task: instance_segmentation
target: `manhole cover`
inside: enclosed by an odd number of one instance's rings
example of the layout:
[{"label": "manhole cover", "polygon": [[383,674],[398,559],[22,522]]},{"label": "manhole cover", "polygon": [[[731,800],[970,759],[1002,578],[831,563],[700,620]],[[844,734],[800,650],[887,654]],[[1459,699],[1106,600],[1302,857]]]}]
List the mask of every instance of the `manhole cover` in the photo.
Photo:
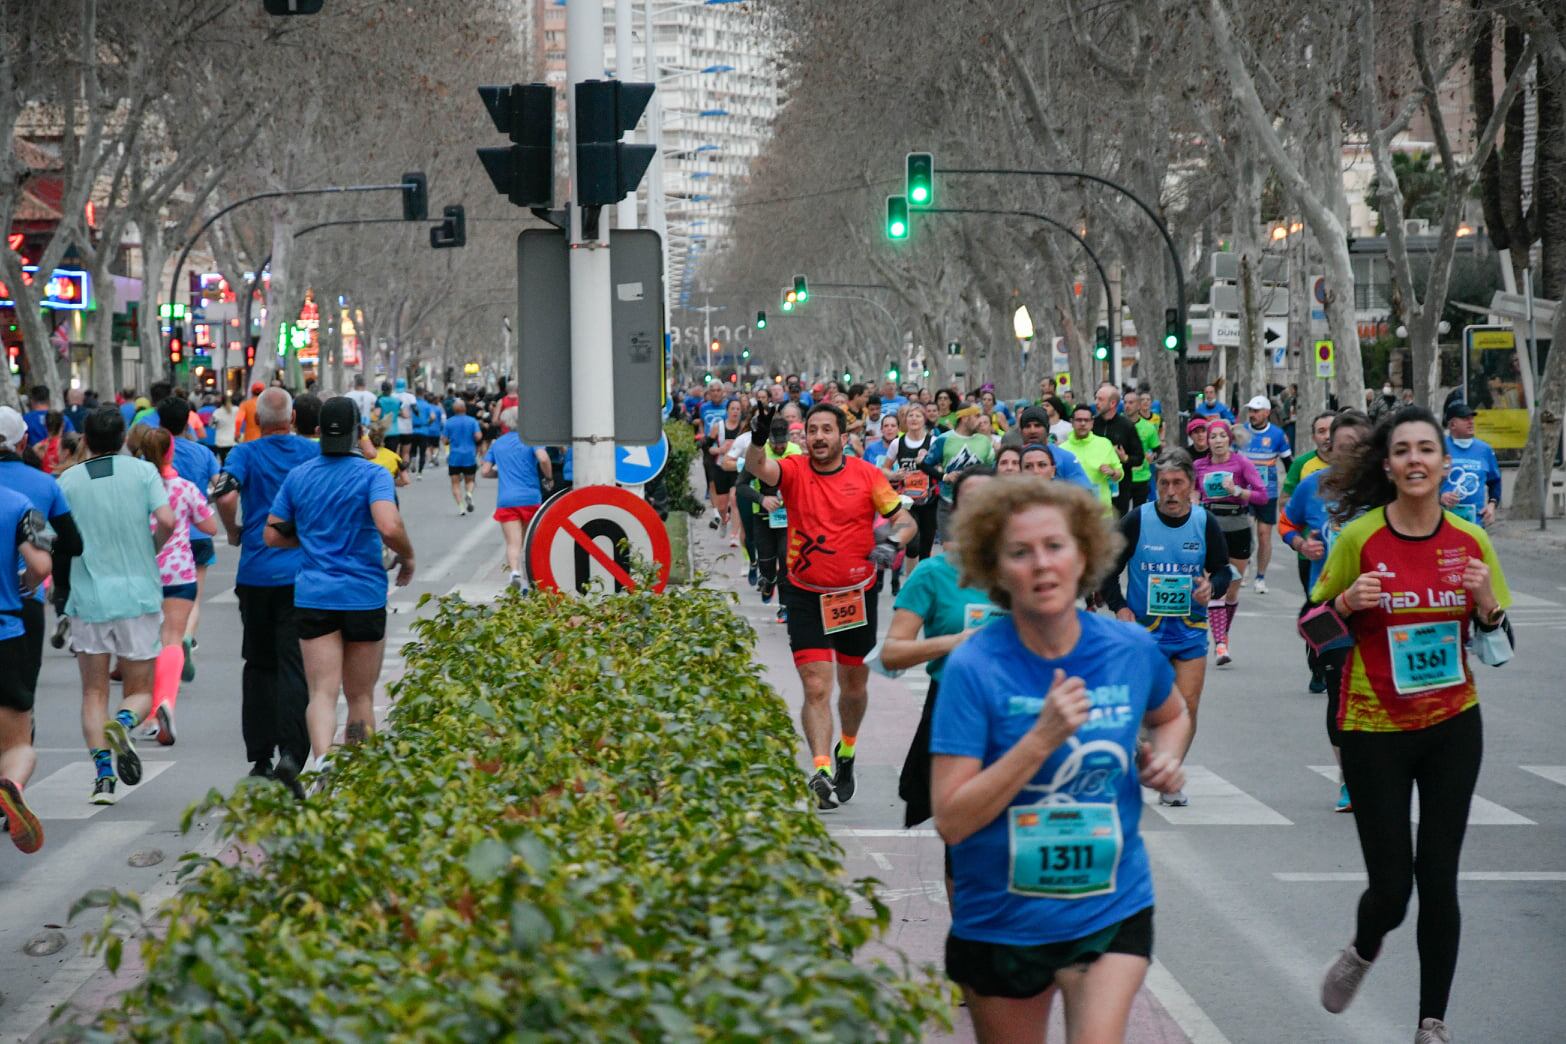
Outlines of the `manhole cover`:
[{"label": "manhole cover", "polygon": [[144,868],[160,864],[164,859],[164,853],[159,849],[154,848],[133,853],[127,861],[131,867]]},{"label": "manhole cover", "polygon": [[62,931],[48,930],[31,937],[24,946],[23,950],[27,955],[35,957],[44,957],[54,955],[64,948],[68,940]]}]

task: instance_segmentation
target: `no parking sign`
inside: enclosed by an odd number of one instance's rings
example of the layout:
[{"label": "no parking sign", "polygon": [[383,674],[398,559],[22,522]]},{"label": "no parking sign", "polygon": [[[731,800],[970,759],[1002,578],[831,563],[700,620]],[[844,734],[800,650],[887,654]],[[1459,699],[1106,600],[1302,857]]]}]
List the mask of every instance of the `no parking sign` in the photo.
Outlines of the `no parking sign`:
[{"label": "no parking sign", "polygon": [[532,587],[586,594],[597,581],[608,591],[635,589],[638,585],[632,571],[634,559],[654,563],[657,571],[653,590],[662,592],[670,575],[672,552],[666,528],[656,512],[644,499],[616,486],[587,486],[554,495],[535,516],[526,533],[523,562]]}]

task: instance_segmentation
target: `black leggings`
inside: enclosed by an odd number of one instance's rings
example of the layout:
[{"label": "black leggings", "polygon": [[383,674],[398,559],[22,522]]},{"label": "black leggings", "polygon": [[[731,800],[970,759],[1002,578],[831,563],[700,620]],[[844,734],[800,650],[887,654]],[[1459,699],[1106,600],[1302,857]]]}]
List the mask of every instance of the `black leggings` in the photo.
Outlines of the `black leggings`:
[{"label": "black leggings", "polygon": [[747,556],[752,566],[757,565],[758,545],[756,533],[758,527],[766,524],[764,518],[759,514],[760,506],[759,492],[747,481],[740,481],[734,487],[736,506],[742,525]]},{"label": "black leggings", "polygon": [[917,541],[908,548],[908,556],[923,560],[932,556],[937,533],[937,514],[940,501],[938,497],[932,497],[928,503],[915,505],[910,508],[910,513],[918,525]]},{"label": "black leggings", "polygon": [[[1415,882],[1420,890],[1416,938],[1420,961],[1419,1018],[1444,1019],[1457,959],[1460,931],[1457,876],[1469,808],[1482,758],[1482,728],[1478,706],[1428,728],[1397,733],[1343,732],[1340,738],[1343,772],[1353,803],[1353,813],[1368,874],[1368,886],[1359,901],[1354,948],[1363,959],[1375,960],[1385,936],[1403,921]],[[1416,842],[1411,841],[1409,823],[1412,792],[1417,785],[1420,814]]]}]

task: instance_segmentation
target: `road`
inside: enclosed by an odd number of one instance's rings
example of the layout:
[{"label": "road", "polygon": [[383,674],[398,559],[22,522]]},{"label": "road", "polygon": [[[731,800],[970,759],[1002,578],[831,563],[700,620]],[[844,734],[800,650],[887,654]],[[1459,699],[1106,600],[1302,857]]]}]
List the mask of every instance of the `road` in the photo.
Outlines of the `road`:
[{"label": "road", "polygon": [[[200,629],[196,680],[183,686],[178,706],[179,743],[172,748],[140,743],[146,770],[141,785],[121,789],[119,803],[105,808],[87,802],[94,774],[79,737],[80,687],[74,660],[68,652],[47,648],[38,693],[39,767],[26,793],[44,821],[47,842],[41,853],[25,857],[8,844],[0,845],[0,894],[5,897],[0,926],[0,1042],[24,1039],[101,966],[101,959],[82,955],[81,936],[97,919],[89,913],[72,925],[66,921],[70,905],[90,888],[115,887],[154,897],[171,893],[180,855],[211,836],[211,823],[201,823],[191,837],[181,837],[177,826],[186,808],[214,787],[228,789],[249,770],[240,733],[240,627],[233,585],[239,550],[220,543],[218,562],[209,570]],[[414,582],[394,591],[389,604],[387,660],[383,683],[400,671],[399,647],[409,638],[417,601],[424,593],[496,593],[504,581],[499,529],[491,520],[496,484],[481,480],[474,514],[458,518],[442,467],[400,491],[403,514],[419,559]],[[32,957],[24,948],[31,942],[49,950],[52,932],[57,951]],[[384,685],[376,709],[385,710]]]},{"label": "road", "polygon": [[[1279,545],[1265,597],[1246,586],[1231,644],[1235,664],[1209,673],[1199,732],[1188,762],[1190,806],[1182,810],[1146,805],[1142,821],[1158,891],[1155,965],[1134,1012],[1131,1040],[1144,1042],[1188,1040],[1202,1044],[1272,1040],[1378,1043],[1411,1039],[1417,1019],[1416,899],[1404,924],[1392,934],[1358,998],[1344,1015],[1328,1015],[1318,1003],[1322,971],[1350,937],[1364,870],[1351,817],[1332,811],[1338,788],[1324,729],[1324,697],[1308,694],[1303,648],[1292,627],[1302,596],[1291,558]],[[1560,1038],[1554,1002],[1566,956],[1566,709],[1559,695],[1566,668],[1566,555],[1529,535],[1496,543],[1512,589],[1519,655],[1502,669],[1478,667],[1487,746],[1462,864],[1463,944],[1448,1018],[1458,1041],[1540,1041]],[[915,959],[940,964],[949,917],[942,880],[941,844],[928,827],[904,832],[896,778],[929,681],[921,671],[894,680],[872,675],[869,715],[859,734],[859,790],[852,803],[823,814],[846,851],[851,874],[878,877],[894,914],[889,943]],[[738,558],[703,525],[698,525],[697,565],[717,584],[736,590],[739,611],[760,633],[759,655],[773,683],[796,710],[802,698],[782,627],[744,582]],[[956,1040],[972,1040],[959,1012]],[[889,619],[890,597],[882,594],[881,621]]]}]

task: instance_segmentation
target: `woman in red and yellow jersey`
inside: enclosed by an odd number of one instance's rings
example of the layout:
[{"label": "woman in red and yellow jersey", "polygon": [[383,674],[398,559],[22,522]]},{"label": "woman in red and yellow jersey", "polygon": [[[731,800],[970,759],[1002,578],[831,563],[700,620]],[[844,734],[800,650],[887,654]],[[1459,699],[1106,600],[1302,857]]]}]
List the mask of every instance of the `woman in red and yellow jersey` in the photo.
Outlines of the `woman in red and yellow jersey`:
[{"label": "woman in red and yellow jersey", "polygon": [[[1483,747],[1477,694],[1467,652],[1496,667],[1512,655],[1503,622],[1510,594],[1491,543],[1482,529],[1442,509],[1439,498],[1448,461],[1442,428],[1428,410],[1409,406],[1384,419],[1350,459],[1335,462],[1325,486],[1335,520],[1343,525],[1312,594],[1312,601],[1331,604],[1345,620],[1354,642],[1344,676],[1338,711],[1342,764],[1368,874],[1368,887],[1359,900],[1356,936],[1327,972],[1322,999],[1327,1011],[1340,1012],[1350,1001],[1388,933],[1402,921],[1416,880],[1419,888],[1418,943],[1422,977],[1416,1044],[1451,1040],[1444,1018],[1456,963],[1460,923],[1456,880],[1462,844]],[[1417,848],[1409,834],[1410,801],[1417,787],[1420,813]]]}]

